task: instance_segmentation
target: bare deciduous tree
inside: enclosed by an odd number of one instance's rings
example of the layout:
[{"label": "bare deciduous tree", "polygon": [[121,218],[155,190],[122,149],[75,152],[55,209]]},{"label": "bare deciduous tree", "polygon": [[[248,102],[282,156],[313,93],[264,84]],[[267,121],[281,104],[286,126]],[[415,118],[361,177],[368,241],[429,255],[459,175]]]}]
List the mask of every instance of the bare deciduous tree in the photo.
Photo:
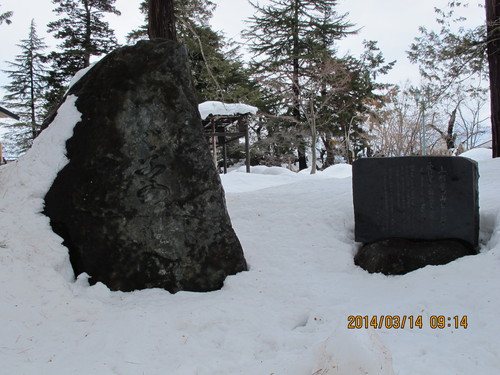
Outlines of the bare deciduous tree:
[{"label": "bare deciduous tree", "polygon": [[482,136],[486,134],[488,129],[485,124],[490,117],[484,116],[485,111],[484,107],[486,104],[486,99],[483,97],[479,97],[474,101],[465,104],[458,109],[457,126],[460,132],[457,139],[460,141],[461,148],[466,151],[478,146],[482,138]]},{"label": "bare deciduous tree", "polygon": [[384,108],[373,115],[369,121],[371,130],[370,131],[372,138],[371,142],[372,152],[374,156],[406,156],[417,155],[421,153],[422,114],[418,104],[413,96],[408,89],[401,89],[398,87],[391,87],[386,94],[387,102]]}]

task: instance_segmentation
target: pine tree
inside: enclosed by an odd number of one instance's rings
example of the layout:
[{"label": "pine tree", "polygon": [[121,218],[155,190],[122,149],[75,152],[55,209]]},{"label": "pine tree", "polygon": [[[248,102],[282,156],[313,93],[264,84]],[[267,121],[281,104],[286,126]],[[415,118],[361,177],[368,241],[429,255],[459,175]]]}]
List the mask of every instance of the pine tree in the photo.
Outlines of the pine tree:
[{"label": "pine tree", "polygon": [[352,56],[334,57],[325,57],[314,66],[311,66],[309,76],[303,85],[304,110],[308,124],[311,124],[311,116],[314,120],[314,126],[322,142],[322,153],[327,158],[321,158],[324,168],[334,163],[334,155],[342,156],[346,161],[350,163],[356,160],[358,154],[368,148],[368,137],[363,126],[366,119],[380,104],[382,97],[376,92],[386,86],[375,81],[379,75],[385,74],[391,69],[395,62],[385,63],[385,59],[374,41],[365,41],[365,51],[358,59]]},{"label": "pine tree", "polygon": [[4,21],[7,24],[11,24],[11,22],[10,18],[12,17],[13,13],[12,11],[6,11],[8,12],[0,13],[0,23],[1,25]]},{"label": "pine tree", "polygon": [[479,25],[475,27],[468,27],[463,23],[467,20],[458,13],[461,7],[468,8],[468,4],[449,0],[447,7],[443,9],[435,8],[438,31],[429,30],[425,27],[419,27],[420,34],[410,46],[408,57],[411,62],[418,64],[422,77],[434,85],[433,90],[438,97],[451,88],[456,82],[460,82],[472,77],[484,76],[487,72],[486,53],[486,30],[485,25]]},{"label": "pine tree", "polygon": [[[262,6],[252,3],[257,14],[250,18],[250,28],[243,35],[249,40],[251,49],[256,56],[254,66],[257,75],[262,79],[269,79],[272,85],[280,84],[277,90],[285,100],[284,107],[281,114],[289,115],[294,120],[288,123],[291,128],[300,124],[304,121],[304,112],[301,108],[302,96],[301,92],[304,79],[308,77],[308,71],[312,66],[316,66],[328,56],[335,54],[334,45],[336,41],[354,32],[352,24],[348,22],[347,15],[340,15],[335,10],[337,0],[271,0],[270,5]],[[305,142],[299,142],[297,146],[299,169],[306,169]],[[303,133],[298,132],[298,139],[302,138]]]},{"label": "pine tree", "polygon": [[114,33],[107,22],[103,20],[105,13],[121,14],[114,6],[115,0],[51,0],[57,6],[53,11],[59,16],[64,16],[48,24],[48,30],[57,39],[63,40],[59,47],[60,51],[53,52],[48,56],[52,63],[52,68],[48,82],[51,89],[47,96],[47,100],[50,107],[54,107],[60,99],[70,78],[76,74],[79,70],[89,66],[91,57],[106,54],[118,46]]},{"label": "pine tree", "polygon": [[[177,37],[181,43],[185,44],[188,50],[193,76],[194,85],[200,102],[211,100],[219,100],[227,102],[244,102],[255,105],[258,100],[258,86],[250,80],[250,75],[244,66],[238,53],[238,49],[225,41],[222,35],[212,30],[208,22],[211,18],[214,7],[213,1],[207,0],[191,0],[175,1],[173,3],[176,17]],[[140,5],[140,10],[144,14],[146,23],[138,29],[131,32],[128,36],[129,42],[148,37],[147,29],[148,17],[148,1],[143,1]]]},{"label": "pine tree", "polygon": [[21,122],[14,125],[15,131],[11,134],[17,138],[16,143],[22,152],[30,147],[33,140],[38,134],[42,117],[43,103],[43,95],[45,90],[46,68],[43,63],[44,59],[43,51],[45,50],[46,46],[42,38],[38,37],[34,20],[32,20],[29,35],[27,39],[21,41],[18,45],[21,49],[21,54],[17,55],[14,62],[8,62],[11,70],[5,71],[11,79],[10,84],[4,87],[8,93],[4,98],[11,108],[16,108],[21,118]]},{"label": "pine tree", "polygon": [[[176,18],[176,33],[181,41],[188,37],[192,34],[190,29],[196,26],[208,26],[208,20],[212,17],[212,13],[215,7],[214,3],[210,0],[174,0],[173,2],[175,18]],[[145,24],[138,29],[134,30],[128,34],[127,38],[129,42],[135,41],[148,38],[149,8],[147,0],[143,0],[139,6],[140,11],[145,17]]]}]

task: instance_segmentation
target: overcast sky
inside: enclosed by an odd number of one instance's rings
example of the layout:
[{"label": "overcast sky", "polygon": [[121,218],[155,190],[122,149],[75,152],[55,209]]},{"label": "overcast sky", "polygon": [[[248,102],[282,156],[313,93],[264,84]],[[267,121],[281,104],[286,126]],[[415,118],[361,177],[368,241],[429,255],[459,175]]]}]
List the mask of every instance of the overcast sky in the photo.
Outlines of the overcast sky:
[{"label": "overcast sky", "polygon": [[[376,40],[388,61],[397,60],[396,68],[383,80],[392,83],[402,83],[407,79],[418,82],[418,69],[408,63],[405,52],[416,36],[420,25],[435,27],[435,18],[434,7],[443,7],[449,0],[339,0],[338,13],[349,13],[349,19],[361,29],[359,35],[349,37],[342,42],[341,50],[351,52],[356,56],[360,54],[363,40]],[[39,36],[46,37],[46,43],[54,45],[55,43],[46,32],[46,24],[57,17],[51,10],[55,7],[51,0],[0,0],[0,13],[10,10],[14,11],[11,25],[0,24],[0,69],[7,69],[6,61],[13,61],[20,51],[16,44],[27,37],[31,20],[35,19]],[[241,41],[239,33],[245,26],[245,20],[253,14],[253,9],[247,0],[212,0],[218,5],[212,23],[214,28],[223,32],[230,38]],[[138,10],[139,0],[116,0],[116,7],[123,13],[120,17],[112,15],[108,18],[121,43],[125,43],[125,35],[144,21]],[[484,0],[470,0],[471,5],[467,11],[467,16],[474,25],[484,21],[484,10],[479,8],[476,4],[483,4]],[[8,78],[4,73],[0,73],[0,87],[8,84]],[[269,0],[255,0],[265,5]],[[0,102],[4,92],[0,90]]]}]

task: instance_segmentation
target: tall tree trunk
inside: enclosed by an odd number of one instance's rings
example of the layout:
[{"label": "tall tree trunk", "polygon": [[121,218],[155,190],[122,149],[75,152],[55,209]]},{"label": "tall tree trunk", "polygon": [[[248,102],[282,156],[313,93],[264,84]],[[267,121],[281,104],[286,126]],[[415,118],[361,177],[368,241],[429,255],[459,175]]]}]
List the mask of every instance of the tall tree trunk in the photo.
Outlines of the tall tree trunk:
[{"label": "tall tree trunk", "polygon": [[[293,49],[293,67],[292,78],[293,106],[292,113],[298,125],[301,121],[300,110],[300,94],[299,71],[299,15],[298,17],[300,2],[299,0],[295,0],[294,5],[294,23],[292,27]],[[298,135],[299,140],[297,153],[298,151],[299,170],[307,169],[307,161],[305,151],[306,147],[302,135]]]},{"label": "tall tree trunk", "polygon": [[34,70],[33,63],[34,65],[33,57],[31,57],[29,69],[30,79],[30,110],[32,133],[32,139],[34,140],[37,136],[36,116],[35,103],[36,97],[35,93],[34,74]]},{"label": "tall tree trunk", "polygon": [[492,157],[500,157],[500,0],[485,0],[486,9],[487,31],[487,47],[489,67],[490,86],[491,106],[492,136]]},{"label": "tall tree trunk", "polygon": [[163,38],[173,40],[177,40],[177,37],[175,23],[175,17],[173,4],[173,0],[149,0],[149,18],[148,33],[150,39]]},{"label": "tall tree trunk", "polygon": [[91,47],[92,41],[92,35],[91,14],[91,10],[90,5],[88,0],[84,1],[85,15],[85,39],[83,44],[85,49],[84,54],[84,67],[90,66]]},{"label": "tall tree trunk", "polygon": [[334,151],[333,141],[330,135],[325,135],[327,136],[322,136],[322,139],[324,147],[326,151],[326,159],[323,163],[323,168],[326,168],[330,166],[335,164],[335,149]]},{"label": "tall tree trunk", "polygon": [[311,127],[311,155],[312,163],[311,174],[315,174],[316,172],[317,153],[316,152],[317,135],[316,124],[316,116],[313,102],[311,99],[310,106],[310,114],[311,118],[309,120]]}]

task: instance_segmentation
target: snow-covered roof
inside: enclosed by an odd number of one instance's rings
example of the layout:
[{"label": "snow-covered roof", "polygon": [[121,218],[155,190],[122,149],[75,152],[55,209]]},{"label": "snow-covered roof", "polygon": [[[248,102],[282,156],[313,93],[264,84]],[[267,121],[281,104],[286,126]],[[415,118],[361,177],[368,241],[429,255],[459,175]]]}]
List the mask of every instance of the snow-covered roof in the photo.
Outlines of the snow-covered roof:
[{"label": "snow-covered roof", "polygon": [[251,114],[256,115],[258,108],[248,105],[240,103],[231,104],[218,101],[208,101],[203,103],[199,104],[199,110],[202,120],[204,120],[211,115],[216,116],[229,116]]}]

